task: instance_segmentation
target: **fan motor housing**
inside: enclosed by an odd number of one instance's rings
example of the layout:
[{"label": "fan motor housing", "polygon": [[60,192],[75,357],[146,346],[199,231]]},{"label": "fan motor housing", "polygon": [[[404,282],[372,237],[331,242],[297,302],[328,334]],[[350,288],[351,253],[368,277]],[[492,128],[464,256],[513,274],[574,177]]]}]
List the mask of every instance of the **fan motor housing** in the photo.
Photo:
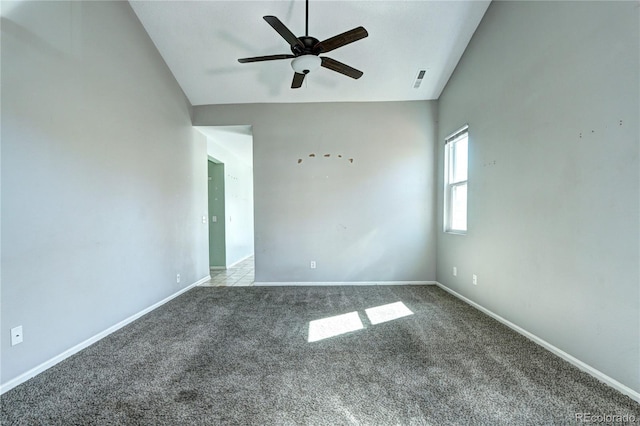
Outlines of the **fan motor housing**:
[{"label": "fan motor housing", "polygon": [[292,53],[297,56],[306,54],[310,54],[317,55],[321,53],[321,49],[319,48],[314,49],[314,47],[318,45],[319,40],[313,37],[305,36],[298,38],[304,46],[302,49],[299,45],[293,45],[291,48]]}]

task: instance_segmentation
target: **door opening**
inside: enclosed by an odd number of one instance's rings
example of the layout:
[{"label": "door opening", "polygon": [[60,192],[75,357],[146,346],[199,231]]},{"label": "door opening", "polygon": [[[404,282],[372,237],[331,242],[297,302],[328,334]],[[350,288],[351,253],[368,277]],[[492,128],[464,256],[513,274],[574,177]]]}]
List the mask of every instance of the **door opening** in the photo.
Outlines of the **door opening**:
[{"label": "door opening", "polygon": [[253,134],[251,126],[243,125],[241,126],[200,126],[194,127],[207,137],[208,172],[209,226],[209,245],[210,269],[226,269],[251,259],[253,262],[254,250],[254,213],[253,170]]}]

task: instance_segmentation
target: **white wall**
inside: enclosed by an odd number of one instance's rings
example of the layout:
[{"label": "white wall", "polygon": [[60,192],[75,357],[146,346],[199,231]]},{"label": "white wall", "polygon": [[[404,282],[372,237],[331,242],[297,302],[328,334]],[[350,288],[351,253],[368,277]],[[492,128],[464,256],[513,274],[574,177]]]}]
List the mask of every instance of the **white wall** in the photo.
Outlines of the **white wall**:
[{"label": "white wall", "polygon": [[[127,2],[2,2],[2,194],[1,383],[5,383],[208,275],[207,226],[201,219],[207,215],[206,184],[206,141],[191,128],[190,105]],[[9,328],[19,325],[24,326],[24,343],[10,347]],[[181,284],[176,283],[176,274],[181,273]]]},{"label": "white wall", "polygon": [[230,266],[254,254],[254,228],[253,173],[252,158],[241,157],[229,148],[229,144],[253,144],[251,134],[236,133],[225,130],[207,129],[199,128],[207,134],[207,151],[208,155],[223,163],[225,172],[225,242],[226,266]]},{"label": "white wall", "polygon": [[[256,281],[283,282],[429,281],[435,279],[435,179],[434,144],[436,128],[436,102],[412,102],[218,105],[194,107],[194,124],[198,126],[252,124],[254,139],[255,239]],[[309,269],[311,259],[317,261],[317,269]]]},{"label": "white wall", "polygon": [[[466,237],[438,232],[438,281],[532,333],[632,389],[640,392],[640,380],[639,167],[639,13],[638,2],[493,2],[439,100],[439,200],[442,200],[443,142],[446,135],[468,122],[470,131],[469,196],[469,229]],[[438,229],[442,229],[442,206],[440,202]],[[471,274],[478,274],[479,284],[473,287]],[[452,266],[458,267],[458,277],[452,277]]]}]

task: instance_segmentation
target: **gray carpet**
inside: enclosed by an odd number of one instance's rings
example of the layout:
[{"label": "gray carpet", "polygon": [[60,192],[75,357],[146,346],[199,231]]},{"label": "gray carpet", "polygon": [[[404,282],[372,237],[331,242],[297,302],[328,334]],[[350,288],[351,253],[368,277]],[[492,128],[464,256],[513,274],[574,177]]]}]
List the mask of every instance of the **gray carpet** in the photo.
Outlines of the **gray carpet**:
[{"label": "gray carpet", "polygon": [[[19,424],[85,425],[90,424],[142,424],[335,425],[564,424],[575,423],[576,413],[640,416],[640,405],[434,286],[379,286],[371,287],[291,287],[195,288],[0,397],[2,425]],[[355,311],[359,313],[364,329],[309,343],[307,339],[310,321]],[[375,325],[371,324],[364,309],[402,301],[414,314]]]}]

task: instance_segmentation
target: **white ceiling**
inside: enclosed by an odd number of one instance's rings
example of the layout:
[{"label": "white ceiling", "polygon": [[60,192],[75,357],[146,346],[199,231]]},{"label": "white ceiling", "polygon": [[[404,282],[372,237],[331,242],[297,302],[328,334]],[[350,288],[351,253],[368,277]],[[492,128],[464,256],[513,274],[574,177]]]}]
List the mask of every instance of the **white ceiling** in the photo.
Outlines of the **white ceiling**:
[{"label": "white ceiling", "polygon": [[[217,1],[131,1],[131,5],[180,85],[193,105],[244,103],[427,100],[438,98],[489,5],[490,0],[406,1],[311,0],[309,7],[309,35],[322,40],[363,25],[369,33],[369,37],[324,54],[364,72],[360,79],[355,80],[322,67],[308,75],[301,89],[290,89],[293,73],[289,60],[239,64],[238,58],[276,54],[291,54],[289,44],[261,17],[275,14],[297,37],[305,34],[305,2],[301,0]],[[419,69],[428,69],[419,89],[413,88]]]}]

